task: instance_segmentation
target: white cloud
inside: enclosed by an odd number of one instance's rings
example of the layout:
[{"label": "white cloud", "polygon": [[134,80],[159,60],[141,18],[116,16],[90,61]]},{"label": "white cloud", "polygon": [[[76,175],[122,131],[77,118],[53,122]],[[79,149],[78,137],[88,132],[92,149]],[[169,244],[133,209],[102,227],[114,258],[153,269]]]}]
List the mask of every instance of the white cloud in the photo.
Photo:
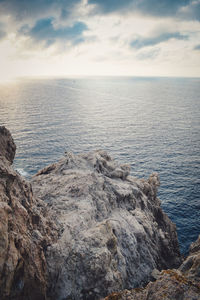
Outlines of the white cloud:
[{"label": "white cloud", "polygon": [[[57,7],[53,14],[52,9],[47,11],[45,17],[54,15],[53,25],[54,31],[67,27],[77,22],[81,22],[86,25],[89,29],[82,32],[83,43],[71,45],[64,39],[55,39],[54,43],[49,45],[49,47],[43,47],[43,43],[39,43],[28,34],[21,34],[19,30],[26,22],[12,18],[8,14],[3,17],[2,22],[7,25],[8,35],[0,40],[0,47],[1,73],[0,78],[5,78],[17,76],[39,76],[43,75],[47,76],[84,75],[133,75],[156,76],[200,76],[200,66],[199,51],[195,51],[194,49],[200,39],[200,26],[198,21],[185,20],[169,17],[162,18],[135,14],[127,14],[124,16],[118,14],[102,15],[92,15],[83,0],[79,6],[72,10],[69,18],[61,18],[60,11]],[[188,40],[174,39],[163,39],[162,43],[148,46],[148,49],[131,48],[130,44],[133,39],[140,38],[146,39],[154,36],[160,36],[167,33],[180,33],[180,36],[188,36]],[[34,14],[27,17],[29,27],[33,28],[37,19]],[[42,16],[36,14],[39,18]]]}]

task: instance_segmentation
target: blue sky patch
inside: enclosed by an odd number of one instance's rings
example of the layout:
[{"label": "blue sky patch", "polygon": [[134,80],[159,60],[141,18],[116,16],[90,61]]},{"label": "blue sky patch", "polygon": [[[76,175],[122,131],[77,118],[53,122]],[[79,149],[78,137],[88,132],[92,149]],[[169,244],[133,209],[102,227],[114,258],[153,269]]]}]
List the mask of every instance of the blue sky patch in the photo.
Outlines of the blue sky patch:
[{"label": "blue sky patch", "polygon": [[34,27],[29,30],[26,34],[27,34],[32,38],[35,40],[42,41],[47,41],[47,46],[48,46],[54,43],[55,41],[60,40],[66,40],[73,41],[77,44],[77,41],[84,41],[82,34],[88,29],[85,23],[81,22],[77,22],[72,25],[73,26],[55,28],[53,24],[54,19],[52,18],[48,18],[46,19],[42,19],[38,20]]}]

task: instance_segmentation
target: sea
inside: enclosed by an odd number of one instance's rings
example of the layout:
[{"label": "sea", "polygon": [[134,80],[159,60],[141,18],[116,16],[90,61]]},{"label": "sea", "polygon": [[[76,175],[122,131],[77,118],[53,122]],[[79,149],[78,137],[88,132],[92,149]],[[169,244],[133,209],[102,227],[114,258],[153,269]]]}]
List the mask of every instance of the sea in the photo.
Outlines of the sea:
[{"label": "sea", "polygon": [[141,178],[148,178],[152,172],[159,172],[161,184],[158,195],[162,203],[162,208],[176,225],[179,239],[181,252],[187,254],[190,244],[196,240],[200,231],[200,78],[105,77],[74,77],[72,78],[23,78],[10,82],[0,82],[0,125],[5,125],[11,132],[17,146],[17,150],[14,165],[19,172],[28,179],[40,169],[62,157],[65,151],[76,153],[80,153],[97,149],[104,149],[115,159],[121,163],[129,163],[131,167],[131,175]]}]

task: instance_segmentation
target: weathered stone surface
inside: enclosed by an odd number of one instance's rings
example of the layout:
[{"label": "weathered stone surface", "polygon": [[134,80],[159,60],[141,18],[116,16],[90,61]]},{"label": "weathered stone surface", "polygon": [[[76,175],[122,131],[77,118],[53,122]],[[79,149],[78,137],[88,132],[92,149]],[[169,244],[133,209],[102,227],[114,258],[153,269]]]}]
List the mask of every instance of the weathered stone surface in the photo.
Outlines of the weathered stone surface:
[{"label": "weathered stone surface", "polygon": [[[178,266],[181,261],[175,227],[161,209],[157,193],[159,179],[157,174],[153,174],[146,180],[133,178],[129,174],[131,168],[127,165],[117,165],[105,151],[98,151],[76,156],[69,153],[57,163],[44,168],[33,178],[34,196],[31,185],[24,180],[12,167],[16,147],[8,130],[0,126],[0,300],[36,300],[49,299],[56,300],[101,299],[110,293],[105,300],[152,300],[157,299],[200,300],[200,238],[191,246],[189,255],[178,269],[160,271],[163,269]],[[157,281],[151,282],[144,288],[131,289],[132,287],[145,285],[152,277]],[[57,240],[58,229],[59,227],[59,239]]]},{"label": "weathered stone surface", "polygon": [[14,159],[16,148],[16,146],[10,133],[4,126],[0,126],[0,158],[1,160],[5,158],[12,164],[12,163]]},{"label": "weathered stone surface", "polygon": [[11,165],[14,158],[15,150],[15,145],[7,129],[0,127],[0,149],[1,153],[0,160],[0,300],[39,300],[46,299],[46,262],[44,253],[47,246],[56,236],[56,232],[52,223],[49,219],[44,216],[47,214],[47,206],[44,202],[34,198],[33,195],[31,185],[24,180],[18,173],[14,171]]},{"label": "weathered stone surface", "polygon": [[86,299],[99,299],[114,291],[126,288],[131,288],[142,285],[148,281],[153,269],[163,269],[177,266],[181,262],[175,225],[169,219],[162,210],[157,195],[157,189],[159,185],[158,174],[152,174],[148,180],[135,179],[129,175],[130,167],[126,165],[117,165],[105,151],[97,151],[75,156],[70,153],[66,153],[65,157],[58,162],[41,170],[32,180],[34,194],[46,202],[55,213],[54,219],[62,228],[58,241],[47,248],[47,260],[49,275],[49,297],[56,300],[67,299],[77,300]]},{"label": "weathered stone surface", "polygon": [[162,271],[158,279],[154,282],[150,282],[145,288],[141,288],[129,290],[125,290],[120,292],[113,293],[105,298],[104,300],[162,300],[200,300],[200,285],[196,282],[191,281],[185,276],[177,270],[166,270]]},{"label": "weathered stone surface", "polygon": [[105,298],[105,300],[153,300],[157,299],[170,300],[200,300],[200,235],[198,240],[191,245],[190,250],[190,254],[184,261],[178,269],[169,270],[165,270],[161,272],[156,274],[157,279],[155,282],[151,282],[144,288],[135,289],[129,290],[124,290],[120,292],[115,292]]},{"label": "weathered stone surface", "polygon": [[200,234],[196,242],[192,243],[190,247],[190,251],[189,255],[184,261],[180,267],[179,270],[183,272],[189,279],[197,281],[200,283]]}]

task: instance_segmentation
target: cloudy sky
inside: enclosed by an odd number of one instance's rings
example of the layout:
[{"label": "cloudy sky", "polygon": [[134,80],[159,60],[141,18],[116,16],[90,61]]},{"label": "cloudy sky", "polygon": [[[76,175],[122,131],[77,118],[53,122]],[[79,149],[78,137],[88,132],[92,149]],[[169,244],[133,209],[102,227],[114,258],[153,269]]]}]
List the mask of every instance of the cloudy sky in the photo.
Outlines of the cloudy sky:
[{"label": "cloudy sky", "polygon": [[0,0],[0,80],[18,76],[57,76],[80,75],[118,75],[151,76],[173,76],[200,77],[200,0],[33,0]]}]

